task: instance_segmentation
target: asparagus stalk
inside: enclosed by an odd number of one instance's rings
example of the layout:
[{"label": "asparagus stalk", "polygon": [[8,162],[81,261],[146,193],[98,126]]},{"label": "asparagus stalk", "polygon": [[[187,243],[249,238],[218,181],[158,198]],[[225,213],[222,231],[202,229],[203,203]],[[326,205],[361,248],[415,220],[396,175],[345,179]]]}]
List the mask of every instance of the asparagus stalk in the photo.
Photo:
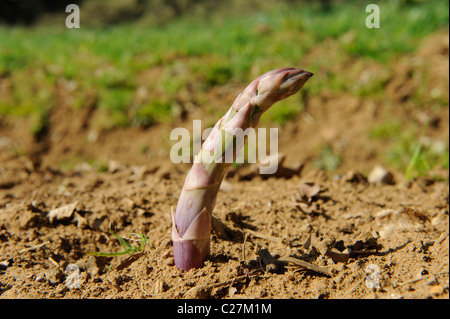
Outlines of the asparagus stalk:
[{"label": "asparagus stalk", "polygon": [[275,103],[292,95],[299,91],[305,83],[313,74],[304,70],[293,68],[281,68],[265,73],[257,78],[238,96],[229,110],[215,125],[210,134],[203,144],[199,153],[194,159],[193,165],[186,178],[175,213],[171,207],[172,223],[172,234],[175,265],[180,269],[186,270],[202,267],[204,259],[210,252],[210,236],[211,218],[217,194],[227,168],[232,164],[232,160],[224,160],[231,150],[233,159],[244,142],[234,148],[235,136],[239,130],[245,131],[249,127],[256,127],[262,114]]}]

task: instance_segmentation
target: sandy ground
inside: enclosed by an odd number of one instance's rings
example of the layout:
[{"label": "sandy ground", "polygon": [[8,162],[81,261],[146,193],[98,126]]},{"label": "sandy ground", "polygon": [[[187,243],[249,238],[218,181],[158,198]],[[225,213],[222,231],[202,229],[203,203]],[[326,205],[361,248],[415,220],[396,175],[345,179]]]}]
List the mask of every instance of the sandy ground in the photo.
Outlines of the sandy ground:
[{"label": "sandy ground", "polygon": [[[310,98],[307,109],[292,123],[280,130],[280,151],[286,155],[284,170],[265,180],[249,167],[229,173],[218,195],[214,215],[225,230],[211,233],[211,253],[203,268],[181,271],[174,266],[172,249],[170,207],[176,205],[189,165],[173,165],[168,158],[166,137],[171,128],[167,125],[155,126],[145,130],[134,128],[102,133],[93,139],[89,123],[96,110],[73,111],[63,104],[52,113],[50,129],[46,137],[36,142],[27,132],[26,121],[0,120],[0,298],[158,298],[162,299],[201,298],[449,298],[449,196],[448,171],[437,171],[443,182],[422,178],[407,183],[401,173],[389,168],[391,179],[379,184],[368,182],[369,173],[380,161],[373,155],[383,151],[383,143],[367,139],[367,121],[380,122],[390,112],[411,121],[420,121],[424,116],[437,120],[428,133],[432,137],[440,137],[448,143],[448,108],[435,111],[424,108],[421,114],[412,114],[404,104],[395,87],[399,83],[412,90],[418,85],[415,78],[403,79],[409,60],[421,58],[428,63],[448,63],[448,34],[439,33],[430,37],[437,50],[426,50],[428,41],[419,53],[401,60],[386,88],[388,104],[374,105],[371,101],[352,97],[327,95]],[[325,140],[342,145],[344,157],[338,171],[332,175],[316,169],[311,162],[319,143]],[[93,257],[86,252],[117,252],[122,250],[119,241],[108,232],[110,224],[120,236],[139,246],[139,238],[131,234],[145,234],[149,243],[141,253],[116,257]],[[60,169],[59,164],[69,158],[100,158],[105,161],[105,172],[99,172],[96,164],[80,164],[68,169]],[[436,67],[436,81],[448,80],[448,72]],[[278,261],[270,263],[260,257],[263,253],[272,255]],[[145,143],[148,147],[145,152],[137,150]],[[313,185],[318,189],[312,193],[307,192]],[[25,155],[12,149],[26,149]]]}]

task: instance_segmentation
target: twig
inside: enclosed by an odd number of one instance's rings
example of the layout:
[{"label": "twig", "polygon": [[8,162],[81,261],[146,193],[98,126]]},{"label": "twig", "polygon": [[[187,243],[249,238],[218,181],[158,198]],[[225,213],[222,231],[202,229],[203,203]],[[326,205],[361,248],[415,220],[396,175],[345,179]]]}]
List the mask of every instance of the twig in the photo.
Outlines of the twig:
[{"label": "twig", "polygon": [[280,242],[283,240],[280,238],[268,235],[265,235],[254,231],[249,229],[245,229],[244,232],[254,236],[260,238],[276,242]]},{"label": "twig", "polygon": [[296,258],[290,257],[281,257],[278,261],[285,262],[289,262],[293,263],[298,266],[320,273],[324,274],[330,277],[332,276],[330,271],[326,268],[318,266]]},{"label": "twig", "polygon": [[44,242],[35,246],[27,248],[25,248],[19,251],[19,253],[23,253],[28,251],[35,250],[44,246],[45,246],[45,245],[50,243],[51,242],[47,241],[45,242]]},{"label": "twig", "polygon": [[183,298],[188,295],[190,294],[194,294],[195,296],[195,292],[203,290],[207,290],[234,283],[235,281],[239,281],[243,279],[250,278],[252,278],[247,275],[243,275],[218,283],[206,285],[201,285],[193,287],[183,294]]},{"label": "twig", "polygon": [[61,267],[60,266],[52,257],[49,257],[48,259],[51,263],[57,267]]},{"label": "twig", "polygon": [[243,248],[243,261],[245,265],[246,262],[246,252],[245,247],[248,235],[248,233],[246,233],[244,237]]},{"label": "twig", "polygon": [[143,287],[143,283],[141,280],[140,285],[140,289],[145,295],[150,296],[151,296]]},{"label": "twig", "polygon": [[345,293],[342,295],[338,297],[337,298],[337,299],[341,299],[343,298],[354,290],[357,286],[361,284],[365,278],[362,278],[361,280],[357,282],[354,286]]},{"label": "twig", "polygon": [[419,281],[427,278],[431,276],[437,276],[447,274],[449,274],[449,272],[439,272],[441,273],[431,274],[430,274],[408,281],[399,284],[396,286],[402,286],[406,284],[418,282]]}]

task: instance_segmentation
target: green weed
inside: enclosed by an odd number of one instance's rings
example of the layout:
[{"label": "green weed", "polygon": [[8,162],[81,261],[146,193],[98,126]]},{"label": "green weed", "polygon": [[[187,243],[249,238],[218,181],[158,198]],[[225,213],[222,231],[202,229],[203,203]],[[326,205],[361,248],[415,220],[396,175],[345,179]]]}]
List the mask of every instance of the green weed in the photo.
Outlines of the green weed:
[{"label": "green weed", "polygon": [[317,159],[313,163],[316,168],[325,170],[329,172],[334,171],[339,167],[342,161],[342,158],[340,154],[333,149],[331,145],[326,145],[322,150],[320,154]]},{"label": "green weed", "polygon": [[131,255],[137,253],[142,252],[145,246],[150,246],[147,238],[143,233],[139,234],[132,233],[131,235],[135,236],[140,238],[140,245],[136,246],[131,244],[125,239],[119,236],[119,235],[112,231],[110,226],[109,230],[112,235],[117,239],[124,250],[117,252],[86,252],[90,255],[98,257],[114,257],[121,256],[127,254]]},{"label": "green weed", "polygon": [[133,117],[132,125],[146,127],[158,123],[163,122],[170,118],[172,108],[172,104],[170,101],[162,99],[156,99],[138,107]]},{"label": "green weed", "polygon": [[404,127],[400,120],[393,119],[385,122],[373,128],[369,132],[369,136],[373,139],[379,139],[385,142],[386,148],[384,152],[380,155],[382,160],[388,164],[404,172],[404,176],[406,180],[412,180],[417,177],[422,176],[426,176],[433,177],[433,168],[440,167],[448,170],[449,164],[449,148],[444,141],[428,138],[425,134],[428,125],[426,125],[419,131],[415,125]]},{"label": "green weed", "polygon": [[[182,89],[189,88],[191,96],[200,97],[213,86],[226,86],[231,82],[243,86],[264,71],[281,66],[307,67],[300,64],[304,55],[323,46],[322,52],[307,69],[316,74],[309,86],[312,96],[324,91],[347,92],[359,96],[381,97],[389,74],[385,72],[398,55],[414,51],[423,37],[442,27],[448,28],[448,1],[431,0],[417,5],[404,5],[398,1],[379,1],[381,16],[381,29],[369,29],[365,28],[365,6],[369,3],[352,1],[335,3],[325,12],[321,6],[311,3],[299,5],[275,5],[258,13],[229,15],[225,12],[205,19],[187,15],[171,21],[163,26],[145,25],[145,19],[137,24],[118,24],[100,28],[84,27],[74,30],[44,26],[31,29],[20,27],[0,28],[0,77],[7,77],[12,83],[10,91],[0,94],[0,113],[24,117],[55,107],[55,89],[60,78],[77,84],[77,97],[93,90],[99,96],[98,107],[109,119],[102,122],[106,129],[137,124],[150,125],[171,116],[172,108],[154,103],[138,106],[137,119],[130,118],[136,108],[132,99],[138,89],[136,79],[140,73],[156,66],[165,68],[162,76],[144,84],[153,95],[171,104]],[[294,117],[302,107],[289,102],[283,107],[279,107],[272,113],[274,122],[282,124]],[[364,77],[365,67],[368,63],[383,71]],[[351,65],[350,71],[344,73],[336,65]],[[436,92],[436,103],[445,104]],[[326,47],[327,39],[332,41],[332,49]],[[219,103],[207,100],[205,104]],[[182,68],[176,61],[183,61]]]}]

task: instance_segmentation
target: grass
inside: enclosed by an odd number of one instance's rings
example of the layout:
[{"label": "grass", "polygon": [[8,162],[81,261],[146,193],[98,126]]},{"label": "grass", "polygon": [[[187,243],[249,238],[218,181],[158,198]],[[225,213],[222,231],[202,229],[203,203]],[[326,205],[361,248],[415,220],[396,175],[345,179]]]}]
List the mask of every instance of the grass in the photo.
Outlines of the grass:
[{"label": "grass", "polygon": [[[32,29],[20,28],[0,28],[0,76],[10,77],[12,90],[0,98],[0,113],[18,116],[28,116],[35,113],[46,112],[53,107],[57,94],[58,80],[62,78],[77,82],[78,94],[95,87],[99,96],[99,108],[107,110],[112,120],[112,127],[147,124],[159,121],[159,117],[170,117],[170,109],[182,89],[190,85],[195,91],[206,90],[215,86],[224,86],[233,81],[243,86],[265,70],[286,65],[300,66],[303,56],[327,39],[336,39],[336,61],[331,60],[327,63],[347,62],[357,58],[360,70],[371,60],[382,65],[400,54],[414,51],[419,39],[448,23],[448,1],[431,1],[402,8],[397,1],[384,1],[379,3],[381,14],[381,28],[376,30],[365,28],[365,2],[351,2],[338,5],[325,13],[314,5],[294,6],[290,7],[280,6],[272,10],[247,16],[237,16],[203,21],[190,17],[177,19],[163,27],[154,27],[150,30],[132,25],[119,25],[102,28],[84,28],[73,30],[45,27]],[[384,79],[377,79],[356,89],[349,86],[354,81],[331,70],[326,76],[316,78],[311,85],[311,94],[317,94],[326,88],[338,91],[349,91],[358,95],[377,95],[383,88]],[[159,65],[167,71],[148,88],[153,94],[157,88],[160,102],[141,105],[133,100],[139,85],[135,80],[141,72]],[[280,114],[276,113],[268,117],[281,125],[301,109],[290,106]],[[135,114],[142,117],[136,121],[128,115],[128,109],[143,108]],[[348,76],[357,77],[358,70]]]},{"label": "grass", "polygon": [[336,170],[339,166],[341,163],[342,159],[340,154],[329,145],[325,145],[321,151],[317,159],[313,163],[316,168],[321,169],[322,169],[328,172],[332,172]]},{"label": "grass", "polygon": [[435,178],[433,171],[434,168],[438,168],[449,169],[449,148],[443,140],[431,139],[425,135],[428,124],[420,128],[416,124],[411,124],[404,127],[400,120],[390,119],[374,127],[369,130],[369,137],[373,139],[382,141],[385,146],[386,151],[383,153],[382,158],[386,163],[396,168],[404,173],[405,180],[412,180],[420,176],[426,176],[431,178]]},{"label": "grass", "polygon": [[145,245],[149,245],[147,237],[142,233],[140,235],[132,233],[131,235],[136,236],[140,239],[140,245],[136,246],[131,244],[125,239],[119,236],[119,235],[112,231],[110,226],[109,230],[111,234],[117,239],[124,250],[117,252],[88,252],[88,254],[93,256],[100,257],[114,257],[121,256],[127,254],[131,255],[133,254],[142,252],[145,246]]}]

